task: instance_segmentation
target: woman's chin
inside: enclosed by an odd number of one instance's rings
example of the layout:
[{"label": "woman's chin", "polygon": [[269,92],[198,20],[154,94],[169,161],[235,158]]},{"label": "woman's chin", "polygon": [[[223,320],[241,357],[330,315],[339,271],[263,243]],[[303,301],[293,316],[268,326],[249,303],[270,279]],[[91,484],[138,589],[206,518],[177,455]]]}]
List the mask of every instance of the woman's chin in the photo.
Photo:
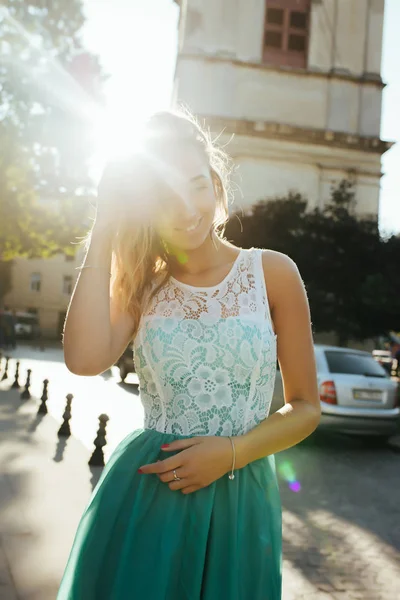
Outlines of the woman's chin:
[{"label": "woman's chin", "polygon": [[193,251],[198,249],[202,247],[210,238],[209,233],[199,232],[197,234],[189,233],[182,235],[177,238],[172,242],[171,246],[182,252],[189,251]]}]

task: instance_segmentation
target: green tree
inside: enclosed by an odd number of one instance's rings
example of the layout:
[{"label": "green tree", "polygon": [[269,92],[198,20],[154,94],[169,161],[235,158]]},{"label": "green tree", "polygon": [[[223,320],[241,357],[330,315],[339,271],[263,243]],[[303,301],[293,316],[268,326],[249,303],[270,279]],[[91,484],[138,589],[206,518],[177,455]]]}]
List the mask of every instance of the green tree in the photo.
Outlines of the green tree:
[{"label": "green tree", "polygon": [[382,321],[373,323],[370,317],[368,306],[374,306],[376,293],[371,283],[379,270],[382,257],[382,249],[377,220],[357,217],[352,211],[355,201],[353,185],[347,181],[342,181],[332,192],[331,200],[322,211],[314,210],[307,217],[304,242],[309,242],[308,250],[309,258],[302,266],[308,286],[313,312],[313,323],[316,331],[336,331],[340,345],[346,345],[348,338],[361,340],[382,333]]},{"label": "green tree", "polygon": [[4,0],[0,9],[0,41],[1,57],[0,80],[0,260],[7,261],[18,255],[31,256],[48,256],[59,251],[74,252],[70,242],[75,235],[81,235],[88,211],[88,199],[93,193],[93,185],[89,177],[88,163],[92,152],[92,132],[89,116],[100,108],[102,75],[97,58],[84,51],[81,38],[81,29],[84,23],[81,0]]},{"label": "green tree", "polygon": [[297,264],[305,282],[312,312],[314,332],[336,331],[340,345],[346,345],[349,338],[361,340],[383,334],[400,326],[400,271],[398,267],[400,256],[400,240],[397,236],[384,241],[380,236],[377,221],[369,218],[359,218],[353,213],[356,200],[352,183],[348,181],[343,181],[333,188],[330,201],[323,209],[307,210],[307,201],[299,195],[291,194],[285,198],[277,198],[260,202],[256,205],[251,213],[240,217],[241,226],[237,215],[231,218],[226,231],[228,238],[244,247],[264,247],[287,253]]},{"label": "green tree", "polygon": [[281,252],[298,255],[301,250],[302,231],[307,209],[307,200],[300,193],[289,193],[287,197],[277,197],[257,202],[248,213],[243,214],[237,213],[232,216],[227,224],[226,233],[227,237],[248,248],[253,247],[267,247]]}]

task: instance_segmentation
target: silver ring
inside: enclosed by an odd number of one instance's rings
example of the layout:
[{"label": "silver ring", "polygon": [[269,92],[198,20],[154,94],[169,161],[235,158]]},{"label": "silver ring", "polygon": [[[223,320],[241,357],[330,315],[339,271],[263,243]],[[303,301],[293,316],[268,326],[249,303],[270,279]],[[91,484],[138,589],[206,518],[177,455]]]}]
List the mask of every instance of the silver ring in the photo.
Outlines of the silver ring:
[{"label": "silver ring", "polygon": [[176,481],[180,481],[181,479],[181,478],[177,476],[176,471],[174,468],[173,473],[175,482]]}]

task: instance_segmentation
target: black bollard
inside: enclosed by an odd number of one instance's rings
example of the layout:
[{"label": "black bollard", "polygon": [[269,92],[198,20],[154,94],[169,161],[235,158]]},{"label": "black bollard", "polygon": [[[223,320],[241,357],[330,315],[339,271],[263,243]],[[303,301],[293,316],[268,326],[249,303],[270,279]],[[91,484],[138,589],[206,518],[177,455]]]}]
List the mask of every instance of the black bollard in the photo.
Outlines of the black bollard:
[{"label": "black bollard", "polygon": [[72,416],[71,409],[71,405],[73,397],[73,394],[68,394],[66,397],[67,400],[65,410],[63,414],[63,422],[58,432],[58,436],[70,437],[71,433],[69,422]]},{"label": "black bollard", "polygon": [[99,418],[99,428],[97,432],[97,436],[94,441],[95,449],[90,459],[88,464],[91,466],[105,466],[103,448],[107,444],[106,437],[106,426],[109,418],[106,414],[102,414]]},{"label": "black bollard", "polygon": [[21,387],[19,383],[19,371],[20,363],[18,360],[16,363],[16,367],[15,378],[11,388],[19,388]]},{"label": "black bollard", "polygon": [[21,399],[29,399],[31,398],[30,389],[31,369],[28,369],[27,372],[27,377],[24,390],[21,394]]},{"label": "black bollard", "polygon": [[43,382],[43,392],[41,398],[41,403],[38,410],[38,414],[47,414],[48,412],[47,406],[46,404],[48,397],[48,386],[49,382],[46,378]]},{"label": "black bollard", "polygon": [[1,380],[3,381],[8,379],[8,370],[10,358],[8,357],[5,358],[6,362],[5,366],[5,370],[4,372]]}]

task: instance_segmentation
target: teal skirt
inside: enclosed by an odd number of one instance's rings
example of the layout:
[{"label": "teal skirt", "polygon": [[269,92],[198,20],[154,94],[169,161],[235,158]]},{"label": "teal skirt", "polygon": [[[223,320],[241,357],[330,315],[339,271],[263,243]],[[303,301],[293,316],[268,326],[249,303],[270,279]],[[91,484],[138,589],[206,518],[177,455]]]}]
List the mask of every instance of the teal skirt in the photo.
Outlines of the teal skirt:
[{"label": "teal skirt", "polygon": [[235,472],[235,480],[230,480],[227,475],[207,487],[187,495],[172,490],[155,475],[138,474],[139,466],[167,458],[160,445],[184,437],[146,429],[132,432],[119,445],[110,458],[94,491],[80,522],[58,594],[58,600],[281,600],[281,506],[273,456],[258,460]]}]

